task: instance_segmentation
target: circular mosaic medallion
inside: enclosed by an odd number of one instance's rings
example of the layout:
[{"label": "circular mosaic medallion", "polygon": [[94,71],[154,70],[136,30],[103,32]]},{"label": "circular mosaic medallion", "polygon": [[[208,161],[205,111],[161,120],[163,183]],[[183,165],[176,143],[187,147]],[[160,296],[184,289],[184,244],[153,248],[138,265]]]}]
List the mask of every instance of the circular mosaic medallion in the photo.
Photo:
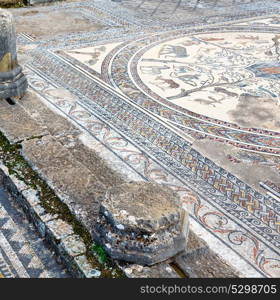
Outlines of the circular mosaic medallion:
[{"label": "circular mosaic medallion", "polygon": [[280,111],[280,73],[279,50],[280,36],[270,33],[242,32],[225,32],[223,33],[211,33],[192,35],[171,40],[156,44],[141,55],[137,62],[137,76],[132,72],[134,81],[142,91],[151,96],[161,100],[165,105],[168,101],[172,106],[176,105],[176,109],[183,112],[190,112],[227,122],[235,123],[240,126],[251,127],[258,127],[270,130],[280,130],[278,118]]}]

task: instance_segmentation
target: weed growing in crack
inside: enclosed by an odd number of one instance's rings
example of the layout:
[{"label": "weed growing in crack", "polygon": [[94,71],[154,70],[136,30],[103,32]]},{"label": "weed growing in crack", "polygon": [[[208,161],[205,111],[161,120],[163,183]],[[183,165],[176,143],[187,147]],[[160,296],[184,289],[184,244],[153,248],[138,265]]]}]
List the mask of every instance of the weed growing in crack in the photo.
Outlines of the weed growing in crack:
[{"label": "weed growing in crack", "polygon": [[106,252],[103,247],[99,244],[98,243],[94,243],[92,247],[92,249],[93,253],[97,255],[98,257],[99,262],[103,264],[105,264],[108,260],[108,258]]}]

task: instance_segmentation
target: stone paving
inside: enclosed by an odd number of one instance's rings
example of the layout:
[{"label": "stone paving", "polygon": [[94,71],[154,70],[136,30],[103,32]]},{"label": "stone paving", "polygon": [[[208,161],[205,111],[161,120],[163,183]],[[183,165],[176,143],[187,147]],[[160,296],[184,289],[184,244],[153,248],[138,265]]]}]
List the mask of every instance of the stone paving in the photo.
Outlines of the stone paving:
[{"label": "stone paving", "polygon": [[66,278],[70,277],[62,265],[57,262],[54,255],[45,241],[41,239],[33,227],[27,219],[23,211],[18,206],[9,196],[1,186],[0,189],[0,278]]},{"label": "stone paving", "polygon": [[[203,1],[155,1],[125,0],[118,2],[97,0],[93,1],[56,3],[51,5],[12,10],[16,18],[20,59],[29,81],[29,96],[22,100],[22,107],[35,119],[48,126],[43,110],[34,108],[30,103],[30,93],[34,94],[42,105],[68,120],[80,133],[66,129],[67,135],[59,134],[60,142],[83,167],[86,171],[91,173],[92,157],[88,154],[94,151],[125,181],[149,181],[164,184],[177,192],[191,216],[191,229],[199,236],[208,242],[210,249],[235,267],[243,277],[279,277],[280,210],[277,189],[280,183],[279,134],[279,54],[280,2],[275,0]],[[51,171],[50,166],[41,164],[30,150],[35,144],[31,141],[22,144],[26,158],[37,167],[42,176],[64,195],[68,191]],[[54,149],[51,139],[45,138],[36,145],[38,151],[44,152],[44,148]],[[46,30],[45,26],[52,23],[59,24],[66,14],[70,17],[61,27],[55,26],[53,31]],[[75,201],[65,200],[71,206],[78,199],[87,197],[87,191],[81,191],[81,196],[75,194]],[[107,185],[105,176],[101,181],[103,186],[95,187],[99,192]],[[89,188],[96,194],[93,185]],[[107,181],[112,181],[112,173]]]}]

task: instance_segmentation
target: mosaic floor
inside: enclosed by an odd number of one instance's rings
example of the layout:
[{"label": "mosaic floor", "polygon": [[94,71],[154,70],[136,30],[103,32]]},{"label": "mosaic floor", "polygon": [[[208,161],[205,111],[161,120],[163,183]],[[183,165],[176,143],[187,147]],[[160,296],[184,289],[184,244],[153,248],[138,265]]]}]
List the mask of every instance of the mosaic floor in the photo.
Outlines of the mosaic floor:
[{"label": "mosaic floor", "polygon": [[172,24],[184,24],[189,21],[201,22],[206,23],[215,21],[219,16],[239,15],[247,16],[257,11],[263,11],[277,8],[278,4],[277,1],[269,0],[261,0],[263,1],[255,0],[121,0],[119,4],[124,8],[129,8],[135,17],[143,24],[158,24],[170,26]]},{"label": "mosaic floor", "polygon": [[24,214],[21,210],[9,197],[0,186],[0,278],[65,278],[70,276],[65,271],[56,261],[53,255],[44,242],[38,235],[33,227],[27,220]]},{"label": "mosaic floor", "polygon": [[[22,31],[19,37],[20,48],[30,51],[32,59],[24,66],[31,88],[42,96],[42,101],[86,131],[93,140],[92,147],[107,159],[124,166],[133,179],[153,181],[167,185],[179,193],[184,204],[191,211],[192,229],[209,243],[210,247],[231,263],[247,277],[280,277],[280,198],[277,189],[280,184],[280,59],[280,7],[278,2],[254,1],[236,1],[235,11],[230,14],[220,2],[219,14],[204,25],[187,18],[176,25],[173,20],[159,27],[165,19],[151,17],[162,10],[162,2],[158,1],[158,10],[154,12],[156,1],[126,1],[103,6],[101,1],[66,4],[57,8],[66,10],[79,9],[82,16],[96,24],[102,15],[103,28],[91,32],[83,32],[43,39]],[[230,146],[234,154],[227,154],[219,164],[210,155],[210,146],[224,147],[217,157]],[[182,14],[185,5],[174,6],[168,15]],[[263,169],[263,175],[249,173],[244,166]],[[200,1],[201,9],[209,12],[210,1]],[[206,151],[199,151],[196,145],[206,142]],[[59,95],[61,89],[67,89],[69,93],[67,97]],[[248,5],[247,19],[242,5]],[[47,13],[50,8],[42,8],[40,13]],[[134,15],[128,9],[138,7]],[[144,14],[150,18],[144,21]]]}]

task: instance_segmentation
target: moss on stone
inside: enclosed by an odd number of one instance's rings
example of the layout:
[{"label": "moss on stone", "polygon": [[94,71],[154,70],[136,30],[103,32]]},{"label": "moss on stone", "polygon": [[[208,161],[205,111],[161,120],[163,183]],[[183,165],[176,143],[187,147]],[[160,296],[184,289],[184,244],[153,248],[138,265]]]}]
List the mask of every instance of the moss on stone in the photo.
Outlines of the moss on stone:
[{"label": "moss on stone", "polygon": [[107,254],[105,250],[102,246],[103,245],[97,244],[99,243],[94,243],[92,247],[92,250],[94,254],[98,257],[99,261],[99,262],[103,264],[107,262],[108,260]]},{"label": "moss on stone", "polygon": [[90,234],[82,224],[73,216],[65,203],[61,202],[52,190],[38,175],[29,165],[21,155],[21,144],[10,144],[6,137],[0,132],[0,159],[8,169],[10,174],[12,174],[25,183],[29,187],[38,191],[41,202],[41,204],[48,213],[58,215],[59,218],[72,225],[74,232],[82,238],[86,246],[87,250],[86,255],[93,268],[98,268],[102,273],[102,277],[107,278],[117,278],[125,276],[121,270],[116,267],[112,260],[108,258],[105,263],[100,262],[98,258],[94,254],[92,250],[93,245],[93,241]]},{"label": "moss on stone", "polygon": [[0,8],[18,8],[23,7],[27,5],[27,1],[25,0],[0,0]]},{"label": "moss on stone", "polygon": [[12,70],[12,58],[11,53],[7,53],[1,58],[0,63],[0,72],[8,72]]}]

